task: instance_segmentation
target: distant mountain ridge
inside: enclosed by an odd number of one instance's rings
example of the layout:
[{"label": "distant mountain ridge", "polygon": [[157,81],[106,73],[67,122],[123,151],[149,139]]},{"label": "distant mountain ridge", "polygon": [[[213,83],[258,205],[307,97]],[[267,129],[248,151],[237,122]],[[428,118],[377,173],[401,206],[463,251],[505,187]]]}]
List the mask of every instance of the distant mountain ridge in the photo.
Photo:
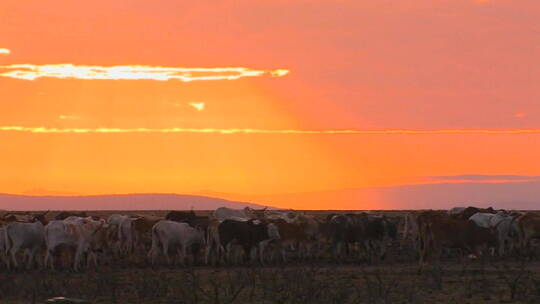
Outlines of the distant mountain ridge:
[{"label": "distant mountain ridge", "polygon": [[141,194],[83,195],[56,195],[52,196],[44,195],[39,196],[0,194],[0,209],[15,210],[174,210],[213,210],[219,207],[242,208],[246,207],[261,208],[267,206],[271,208],[279,208],[337,210],[424,209],[447,209],[456,206],[467,206],[472,205],[482,207],[492,206],[496,208],[532,210],[540,209],[540,181],[491,183],[485,182],[443,183],[343,189],[296,193],[261,195],[255,195],[214,192],[206,190],[192,194]]},{"label": "distant mountain ridge", "polygon": [[11,210],[175,210],[187,210],[191,209],[198,210],[212,210],[224,206],[232,208],[243,208],[247,206],[254,208],[263,208],[264,206],[255,203],[235,201],[225,199],[196,195],[172,194],[122,194],[77,196],[37,196],[6,194],[0,194],[0,209]]},{"label": "distant mountain ridge", "polygon": [[540,181],[525,181],[523,182],[505,182],[501,183],[481,182],[441,183],[376,187],[355,188],[308,192],[265,195],[248,195],[217,193],[211,195],[234,200],[245,200],[278,207],[298,209],[367,210],[378,210],[382,209],[393,210],[422,209],[447,209],[457,206],[471,206],[485,207],[492,206],[496,208],[531,210],[540,210]]}]

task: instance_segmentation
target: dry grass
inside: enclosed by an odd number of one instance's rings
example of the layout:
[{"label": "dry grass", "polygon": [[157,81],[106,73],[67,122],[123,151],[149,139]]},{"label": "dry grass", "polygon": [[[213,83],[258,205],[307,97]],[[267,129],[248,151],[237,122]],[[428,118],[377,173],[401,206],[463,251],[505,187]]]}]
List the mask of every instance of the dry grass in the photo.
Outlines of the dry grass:
[{"label": "dry grass", "polygon": [[[54,272],[41,270],[9,272],[0,272],[0,303],[41,303],[44,299],[59,296],[87,299],[95,303],[124,303],[128,304],[165,303],[209,303],[216,304],[241,303],[438,303],[540,303],[540,262],[509,259],[504,260],[494,259],[479,260],[461,264],[459,259],[448,257],[442,264],[429,266],[420,273],[413,251],[406,249],[401,252],[396,244],[391,249],[387,260],[370,266],[353,258],[337,265],[327,256],[320,260],[309,262],[294,261],[286,265],[263,266],[183,267],[160,266],[153,268],[144,263],[116,262],[80,273],[75,273],[68,270]],[[106,216],[114,212],[92,212],[93,215]],[[163,215],[165,212],[135,212],[130,212]],[[321,218],[330,212],[316,212]],[[401,212],[391,212],[395,216]]]}]

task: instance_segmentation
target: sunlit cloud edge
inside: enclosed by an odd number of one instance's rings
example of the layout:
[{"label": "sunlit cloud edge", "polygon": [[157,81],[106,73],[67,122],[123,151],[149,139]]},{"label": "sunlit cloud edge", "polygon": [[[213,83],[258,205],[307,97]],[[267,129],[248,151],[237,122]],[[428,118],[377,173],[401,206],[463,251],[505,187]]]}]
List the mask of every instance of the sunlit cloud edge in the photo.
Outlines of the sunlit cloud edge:
[{"label": "sunlit cloud edge", "polygon": [[90,80],[148,80],[161,81],[178,80],[183,82],[198,81],[231,80],[235,80],[246,77],[282,77],[288,74],[290,71],[286,69],[254,69],[246,67],[215,67],[211,68],[195,67],[171,67],[136,65],[100,66],[88,65],[76,65],[67,63],[65,64],[47,64],[43,65],[25,64],[0,65],[0,77],[12,78],[32,81],[41,78],[75,79]]}]

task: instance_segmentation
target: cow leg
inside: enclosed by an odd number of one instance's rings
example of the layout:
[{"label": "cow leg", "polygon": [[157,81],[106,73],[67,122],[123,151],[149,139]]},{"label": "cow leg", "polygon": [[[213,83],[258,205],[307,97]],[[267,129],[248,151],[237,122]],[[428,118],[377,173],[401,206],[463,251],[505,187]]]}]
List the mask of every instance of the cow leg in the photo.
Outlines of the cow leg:
[{"label": "cow leg", "polygon": [[84,257],[85,252],[89,251],[88,250],[88,246],[83,243],[79,243],[79,244],[77,247],[75,254],[73,266],[74,271],[80,271],[81,261]]},{"label": "cow leg", "polygon": [[73,269],[74,271],[78,271],[80,261],[82,254],[81,249],[80,251],[79,247],[78,247],[75,253],[73,265]]},{"label": "cow leg", "polygon": [[259,257],[260,263],[261,265],[265,265],[264,252],[266,245],[267,247],[267,242],[264,241],[259,243]]},{"label": "cow leg", "polygon": [[286,264],[287,262],[287,251],[285,247],[282,247],[281,250],[281,254],[283,263]]},{"label": "cow leg", "polygon": [[154,266],[154,249],[152,246],[147,254],[147,260],[149,260],[152,266],[153,264]]},{"label": "cow leg", "polygon": [[298,245],[298,251],[297,256],[299,260],[303,260],[307,259],[307,246],[306,242],[299,242]]},{"label": "cow leg", "polygon": [[[18,264],[16,256],[16,254],[18,251],[18,247],[12,247],[9,252],[10,252],[11,258],[11,260],[15,269],[19,268],[18,267]],[[10,269],[10,267],[7,268]]]},{"label": "cow leg", "polygon": [[233,244],[229,243],[225,246],[226,254],[225,252],[225,257],[226,263],[231,263],[231,255],[232,245]]},{"label": "cow leg", "polygon": [[209,257],[212,252],[213,244],[208,244],[210,245],[206,246],[205,251],[205,255],[204,262],[205,260],[205,265],[209,265]]},{"label": "cow leg", "polygon": [[27,267],[26,266],[27,270],[33,269],[32,268],[34,263],[35,255],[36,253],[34,249],[30,249],[28,252],[28,256]]},{"label": "cow leg", "polygon": [[0,256],[2,260],[6,266],[6,268],[9,262],[8,257],[4,252],[0,252]]},{"label": "cow leg", "polygon": [[98,253],[96,252],[90,252],[88,257],[87,264],[87,268],[89,268],[91,267],[91,263],[93,260],[93,264],[96,269],[98,266]]},{"label": "cow leg", "polygon": [[183,246],[180,248],[178,248],[179,261],[182,267],[183,266],[189,265],[190,260],[189,262],[188,252],[189,247],[187,246]]},{"label": "cow leg", "polygon": [[169,265],[171,265],[171,260],[169,254],[169,247],[167,243],[164,243],[162,244],[163,252],[164,257],[165,255],[166,263]]},{"label": "cow leg", "polygon": [[244,254],[243,257],[243,262],[250,262],[250,264],[253,260],[253,247],[249,245],[242,245]]},{"label": "cow leg", "polygon": [[44,266],[45,270],[48,266],[48,263],[50,263],[50,267],[53,271],[55,270],[54,263],[53,255],[51,250],[47,249],[46,252],[44,260]]},{"label": "cow leg", "polygon": [[343,244],[341,241],[337,241],[339,242],[335,242],[333,246],[334,248],[334,258],[337,262],[340,258],[341,254],[341,248]]},{"label": "cow leg", "polygon": [[504,254],[504,250],[506,239],[506,237],[500,233],[499,232],[498,245],[498,254],[501,258]]}]

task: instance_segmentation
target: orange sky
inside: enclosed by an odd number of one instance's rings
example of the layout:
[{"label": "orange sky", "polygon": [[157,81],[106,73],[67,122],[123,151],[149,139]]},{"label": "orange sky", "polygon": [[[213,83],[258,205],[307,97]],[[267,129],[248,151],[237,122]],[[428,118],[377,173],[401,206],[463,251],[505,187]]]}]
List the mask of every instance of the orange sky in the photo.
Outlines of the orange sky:
[{"label": "orange sky", "polygon": [[[540,78],[540,37],[538,33],[539,4],[535,1],[478,0],[406,1],[377,0],[361,1],[278,0],[184,1],[101,0],[83,3],[65,0],[37,1],[4,0],[0,4],[0,49],[10,50],[0,53],[0,193],[38,193],[54,192],[84,194],[126,193],[195,193],[209,191],[241,195],[267,195],[376,186],[389,186],[427,182],[425,177],[476,174],[540,175],[540,88],[535,81]],[[169,68],[212,68],[241,67],[262,73],[230,80],[157,79],[165,73],[140,76],[141,80],[111,72],[99,74],[100,80],[45,74],[34,80],[16,79],[7,74],[14,64],[95,66],[106,70],[112,66],[141,66]],[[251,134],[127,132],[113,133],[36,133],[1,130],[12,126],[29,128],[90,129],[256,129],[264,132]],[[384,130],[531,130],[529,134],[384,134]],[[379,134],[301,134],[320,130],[382,130]],[[290,203],[296,208],[333,208],[336,202],[306,201]],[[237,72],[199,72],[190,70],[181,77],[233,75]],[[366,207],[366,202],[350,201],[339,206],[354,208]],[[274,130],[298,130],[294,133],[264,133]],[[289,70],[289,74],[271,74],[278,69]]]}]

